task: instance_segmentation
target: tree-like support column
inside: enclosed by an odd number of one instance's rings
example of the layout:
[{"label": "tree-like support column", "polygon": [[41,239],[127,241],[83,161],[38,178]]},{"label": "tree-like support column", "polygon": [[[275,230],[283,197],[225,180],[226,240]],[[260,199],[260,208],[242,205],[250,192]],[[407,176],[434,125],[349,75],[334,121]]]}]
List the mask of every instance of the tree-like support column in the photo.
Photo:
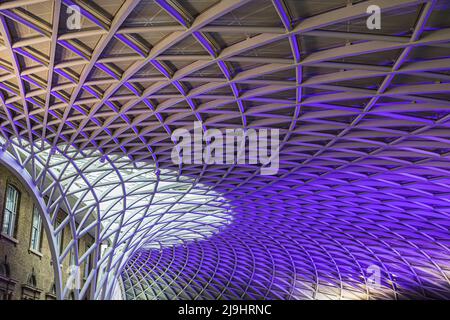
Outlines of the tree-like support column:
[{"label": "tree-like support column", "polygon": [[[53,261],[57,299],[67,299],[70,295],[75,299],[111,299],[117,286],[120,275],[130,256],[138,250],[143,248],[156,250],[191,240],[207,237],[230,222],[229,208],[226,201],[210,188],[196,183],[194,179],[181,176],[176,172],[157,168],[151,163],[137,163],[117,155],[103,156],[94,152],[87,156],[82,152],[69,147],[63,152],[46,144],[31,145],[19,140],[7,141],[0,137],[0,162],[17,175],[28,188],[39,207],[48,239]],[[59,240],[66,229],[70,230],[71,239],[63,244]],[[79,270],[88,263],[89,267],[87,275],[82,281]],[[80,244],[83,238],[89,238],[90,245],[83,249]]]}]

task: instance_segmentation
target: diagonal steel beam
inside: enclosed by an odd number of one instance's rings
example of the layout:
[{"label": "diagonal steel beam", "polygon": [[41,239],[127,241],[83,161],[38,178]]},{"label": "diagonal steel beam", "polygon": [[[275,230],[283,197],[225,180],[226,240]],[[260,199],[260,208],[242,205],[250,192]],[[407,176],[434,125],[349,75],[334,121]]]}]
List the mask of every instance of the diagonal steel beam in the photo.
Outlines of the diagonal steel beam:
[{"label": "diagonal steel beam", "polygon": [[138,4],[140,0],[126,0],[112,21],[107,34],[102,36],[90,57],[89,63],[83,70],[78,80],[78,84],[72,93],[70,98],[69,103],[63,115],[61,123],[58,128],[53,142],[52,143],[55,147],[57,144],[62,130],[73,105],[83,87],[84,83],[91,72],[96,65],[98,59],[113,37],[118,29],[132,11]]}]

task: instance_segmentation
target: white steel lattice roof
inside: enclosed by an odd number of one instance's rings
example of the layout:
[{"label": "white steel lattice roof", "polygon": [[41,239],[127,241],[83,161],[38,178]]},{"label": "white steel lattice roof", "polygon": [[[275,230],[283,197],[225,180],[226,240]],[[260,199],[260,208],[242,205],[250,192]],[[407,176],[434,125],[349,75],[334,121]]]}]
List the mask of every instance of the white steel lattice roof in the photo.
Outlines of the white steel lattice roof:
[{"label": "white steel lattice roof", "polygon": [[[57,183],[86,207],[95,207],[103,232],[122,230],[136,241],[128,261],[108,265],[123,277],[127,298],[284,298],[450,298],[449,228],[450,71],[450,2],[445,0],[333,1],[259,0],[108,0],[76,1],[22,0],[0,1],[0,134],[7,155],[30,173],[32,184],[39,182],[32,169],[35,157],[44,169],[65,178]],[[201,121],[204,129],[275,128],[280,130],[280,168],[277,175],[262,176],[258,164],[174,164],[171,158],[174,143],[171,134],[179,127],[193,131],[194,121]],[[182,215],[147,237],[132,227],[146,207],[149,228],[156,215],[169,222],[179,209]],[[368,6],[377,5],[381,10],[381,29],[367,29]],[[79,6],[82,20],[79,30],[68,30],[68,6]],[[381,269],[381,287],[373,289],[367,279],[369,266]],[[95,296],[106,298],[113,285],[104,277]],[[198,237],[186,231],[196,227],[202,225],[199,238],[212,237],[201,241],[185,242]],[[53,203],[66,202],[59,195],[47,204],[51,213]],[[188,216],[190,205],[207,206]],[[72,181],[75,167],[84,168],[76,181]],[[120,234],[111,245],[120,245]],[[164,203],[162,212],[153,204]],[[74,161],[63,173],[67,161]],[[17,153],[25,153],[26,163]]]}]

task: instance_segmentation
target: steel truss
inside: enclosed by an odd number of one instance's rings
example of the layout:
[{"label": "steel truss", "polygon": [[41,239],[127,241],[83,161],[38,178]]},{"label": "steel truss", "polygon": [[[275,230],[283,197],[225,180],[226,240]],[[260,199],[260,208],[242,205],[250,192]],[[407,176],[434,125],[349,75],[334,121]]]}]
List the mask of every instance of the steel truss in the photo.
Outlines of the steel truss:
[{"label": "steel truss", "polygon": [[[69,214],[64,224],[72,229],[75,240],[56,259],[63,259],[73,249],[78,263],[82,263],[76,239],[91,230],[97,239],[92,251],[98,259],[90,278],[95,298],[110,298],[115,281],[122,274],[127,299],[221,298],[449,298],[449,156],[450,30],[448,1],[418,0],[337,1],[247,0],[198,1],[144,0],[79,1],[75,0],[21,0],[0,3],[0,134],[6,150],[1,153],[16,172],[26,173],[28,184],[38,198],[39,192],[53,194],[48,200],[40,200],[49,234],[54,237],[61,229],[53,229],[55,209],[64,208]],[[178,165],[171,163],[172,133],[176,128],[192,129],[194,121],[202,121],[204,129],[279,127],[281,133],[280,170],[277,176],[260,177],[260,167],[244,165]],[[211,200],[210,205],[182,209],[193,213],[171,221],[172,209],[184,201],[183,193]],[[153,212],[156,197],[167,194],[158,181],[184,185],[186,189],[164,203],[164,213]],[[65,30],[63,16],[68,5],[79,5],[85,26],[77,31]],[[369,31],[365,25],[369,5],[378,5],[382,13],[382,29]],[[368,267],[374,265],[381,269],[381,287],[374,290],[368,282]],[[172,246],[180,239],[209,236],[221,229],[208,240]],[[108,238],[112,248],[102,255],[99,246]],[[68,293],[60,275],[59,298]],[[229,224],[228,206],[233,206],[233,222]],[[88,293],[86,286],[76,294],[80,299]],[[81,197],[72,203],[66,195]],[[150,228],[157,215],[162,221]]]}]

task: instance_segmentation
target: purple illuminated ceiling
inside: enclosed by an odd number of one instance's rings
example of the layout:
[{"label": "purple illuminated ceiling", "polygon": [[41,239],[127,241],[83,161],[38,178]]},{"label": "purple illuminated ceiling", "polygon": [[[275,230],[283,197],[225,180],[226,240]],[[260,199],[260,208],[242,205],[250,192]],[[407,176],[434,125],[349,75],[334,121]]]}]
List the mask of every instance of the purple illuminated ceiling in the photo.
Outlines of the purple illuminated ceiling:
[{"label": "purple illuminated ceiling", "polygon": [[[137,249],[121,274],[127,299],[369,299],[450,298],[450,1],[392,0],[388,1],[204,0],[109,0],[75,1],[24,0],[0,2],[0,135],[7,140],[33,142],[34,148],[48,146],[80,150],[90,156],[100,153],[108,160],[125,154],[132,162],[146,162],[191,178],[226,198],[233,207],[233,223],[209,238],[159,249]],[[178,165],[171,162],[172,132],[180,127],[192,130],[194,121],[202,121],[204,129],[251,128],[280,128],[280,171],[274,176],[261,176],[258,165]],[[377,4],[381,10],[381,29],[367,29],[368,6]],[[67,7],[76,4],[81,12],[80,29],[69,31]]]}]

